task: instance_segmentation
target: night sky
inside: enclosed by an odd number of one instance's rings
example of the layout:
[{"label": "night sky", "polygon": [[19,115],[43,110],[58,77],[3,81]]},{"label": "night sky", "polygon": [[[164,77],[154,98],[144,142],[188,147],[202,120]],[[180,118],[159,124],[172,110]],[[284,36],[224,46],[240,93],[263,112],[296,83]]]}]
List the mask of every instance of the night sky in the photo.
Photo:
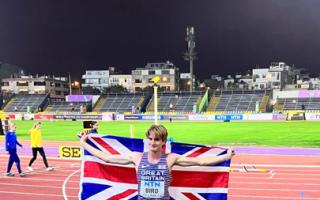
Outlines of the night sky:
[{"label": "night sky", "polygon": [[78,79],[88,69],[105,69],[109,66],[115,66],[118,71],[129,73],[137,67],[143,67],[148,62],[160,62],[169,60],[179,67],[181,72],[189,72],[188,62],[183,60],[183,54],[188,47],[184,39],[187,26],[194,26],[196,34],[196,49],[199,58],[195,63],[195,75],[201,79],[209,78],[211,74],[225,75],[230,73],[243,72],[256,66],[268,67],[271,61],[283,61],[290,65],[307,68],[313,73],[319,73],[320,61],[320,0],[193,0],[105,0],[101,1],[75,0],[66,0],[62,1],[54,0],[0,0],[0,61],[20,66],[31,74],[45,74],[66,75],[70,71],[74,79]]}]

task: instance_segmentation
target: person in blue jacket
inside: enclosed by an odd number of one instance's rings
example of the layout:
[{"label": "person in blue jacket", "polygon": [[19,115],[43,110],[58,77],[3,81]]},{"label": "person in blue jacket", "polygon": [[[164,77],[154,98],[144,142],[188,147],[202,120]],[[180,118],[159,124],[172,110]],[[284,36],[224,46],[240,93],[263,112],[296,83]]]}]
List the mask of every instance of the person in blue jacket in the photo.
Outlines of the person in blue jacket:
[{"label": "person in blue jacket", "polygon": [[5,139],[6,152],[7,150],[9,154],[8,168],[7,166],[7,173],[6,175],[10,177],[14,176],[14,174],[10,172],[13,164],[15,162],[19,173],[21,177],[24,177],[25,175],[26,174],[22,172],[20,164],[20,160],[17,153],[17,145],[21,147],[22,148],[23,146],[18,142],[16,134],[16,125],[13,123],[12,122],[9,126],[9,130],[6,134]]}]

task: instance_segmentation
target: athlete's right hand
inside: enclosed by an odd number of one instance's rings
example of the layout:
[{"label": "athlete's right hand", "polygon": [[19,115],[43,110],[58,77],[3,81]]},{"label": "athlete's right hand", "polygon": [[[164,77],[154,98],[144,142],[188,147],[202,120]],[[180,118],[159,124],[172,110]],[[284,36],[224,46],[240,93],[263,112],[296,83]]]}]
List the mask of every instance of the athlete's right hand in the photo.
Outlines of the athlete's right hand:
[{"label": "athlete's right hand", "polygon": [[88,138],[88,134],[85,132],[84,132],[81,137],[80,140],[80,145],[82,145],[83,146],[86,142]]}]

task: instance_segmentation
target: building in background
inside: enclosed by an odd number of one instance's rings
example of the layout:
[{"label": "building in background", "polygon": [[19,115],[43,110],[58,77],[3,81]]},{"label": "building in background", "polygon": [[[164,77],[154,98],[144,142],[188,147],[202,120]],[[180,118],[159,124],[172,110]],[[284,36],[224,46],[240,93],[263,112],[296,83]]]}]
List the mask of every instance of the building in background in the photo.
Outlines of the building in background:
[{"label": "building in background", "polygon": [[[180,73],[179,87],[181,91],[190,91],[191,83],[191,74],[189,73]],[[193,90],[196,86],[195,83],[197,82],[194,80],[195,78],[195,76],[193,76],[193,83],[194,83],[193,88]]]},{"label": "building in background", "polygon": [[157,83],[160,89],[160,90],[171,91],[175,91],[179,90],[179,68],[178,68],[172,63],[168,61],[167,62],[159,63],[147,63],[147,65],[143,68],[137,68],[134,70],[132,70],[132,86],[133,92],[141,91],[145,89],[147,86],[151,87],[153,86],[153,82],[151,80],[153,77],[158,76],[160,77],[160,81]]},{"label": "building in background", "polygon": [[98,89],[101,91],[103,91],[103,89],[109,86],[110,70],[110,69],[108,70],[86,70],[85,74],[83,76],[82,74],[82,79],[84,79],[84,84],[83,82],[82,87],[90,87]]},{"label": "building in background", "polygon": [[255,69],[252,70],[253,84],[253,89],[260,89],[264,90],[265,89],[283,89],[286,85],[287,84],[292,84],[294,81],[294,75],[292,74],[291,67],[287,65],[283,62],[272,62],[269,68]]},{"label": "building in background", "polygon": [[126,89],[128,92],[132,92],[133,88],[132,90],[132,75],[130,74],[112,74],[111,76],[110,74],[109,81],[109,86],[115,86],[119,85]]},{"label": "building in background", "polygon": [[68,79],[65,77],[61,77],[39,76],[35,76],[35,77],[31,75],[27,76],[23,75],[19,77],[6,78],[2,79],[1,84],[1,92],[5,93],[20,94],[49,94],[51,98],[63,98],[67,95],[69,94],[69,86]]}]

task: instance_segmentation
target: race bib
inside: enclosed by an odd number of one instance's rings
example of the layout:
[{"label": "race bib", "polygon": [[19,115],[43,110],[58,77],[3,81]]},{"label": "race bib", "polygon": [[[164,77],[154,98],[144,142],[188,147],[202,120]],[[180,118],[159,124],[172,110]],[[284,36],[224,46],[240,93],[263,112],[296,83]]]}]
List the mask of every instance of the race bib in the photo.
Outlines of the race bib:
[{"label": "race bib", "polygon": [[164,181],[141,181],[140,190],[139,192],[141,196],[142,196],[145,198],[162,198],[164,195],[164,190],[165,186]]}]

